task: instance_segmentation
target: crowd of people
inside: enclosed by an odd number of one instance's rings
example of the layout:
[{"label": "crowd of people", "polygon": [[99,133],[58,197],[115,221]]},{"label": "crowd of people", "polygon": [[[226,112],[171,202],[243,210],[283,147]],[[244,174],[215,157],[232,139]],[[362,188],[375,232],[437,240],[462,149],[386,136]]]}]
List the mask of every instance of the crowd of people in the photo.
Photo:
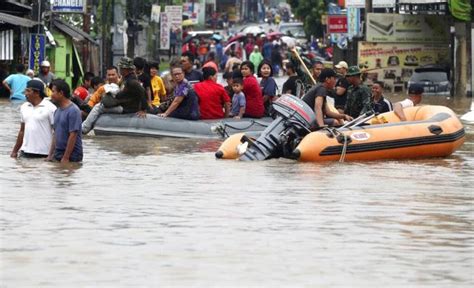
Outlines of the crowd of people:
[{"label": "crowd of people", "polygon": [[394,110],[402,121],[407,120],[402,109],[420,104],[423,88],[416,85],[409,86],[409,98],[394,105],[383,95],[383,82],[374,82],[371,89],[363,83],[360,69],[356,66],[349,67],[343,60],[332,68],[325,68],[323,63],[315,61],[310,68],[312,78],[317,82],[309,88],[303,79],[299,65],[290,60],[285,66],[288,77],[280,90],[274,78],[274,66],[270,60],[264,58],[257,66],[250,60],[233,62],[230,69],[223,74],[227,86],[218,83],[218,68],[211,64],[205,64],[200,70],[194,67],[194,56],[190,53],[184,53],[181,57],[172,60],[170,72],[160,77],[158,63],[147,61],[139,56],[134,59],[123,57],[117,65],[108,67],[105,80],[90,73],[84,75],[83,84],[71,92],[69,85],[63,80],[55,78],[47,62],[42,63],[40,74],[32,78],[23,74],[25,66],[17,65],[17,73],[9,76],[3,81],[3,85],[11,92],[11,99],[27,100],[20,108],[21,125],[11,157],[40,157],[63,162],[77,162],[82,160],[82,136],[90,131],[101,114],[106,113],[134,113],[139,117],[146,117],[149,113],[165,118],[170,117],[190,120],[219,119],[228,117],[239,118],[245,117],[258,118],[272,115],[272,104],[281,94],[290,94],[299,97],[314,110],[318,127],[341,125],[369,111],[382,113]]}]

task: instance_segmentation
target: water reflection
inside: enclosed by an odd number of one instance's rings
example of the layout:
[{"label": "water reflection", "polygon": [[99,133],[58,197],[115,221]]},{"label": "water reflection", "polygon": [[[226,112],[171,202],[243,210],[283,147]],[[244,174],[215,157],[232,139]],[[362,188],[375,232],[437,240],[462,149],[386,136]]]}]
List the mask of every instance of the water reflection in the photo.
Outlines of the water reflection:
[{"label": "water reflection", "polygon": [[17,112],[0,100],[0,128],[5,134],[0,140],[0,261],[1,265],[0,282],[8,287],[28,287],[115,286],[133,287],[142,286],[203,287],[254,286],[277,287],[370,287],[396,286],[401,287],[424,286],[442,287],[472,286],[474,234],[472,227],[474,216],[472,191],[474,163],[472,152],[473,126],[466,126],[467,141],[455,154],[447,158],[400,161],[381,161],[342,163],[298,163],[284,158],[255,163],[215,160],[213,154],[221,142],[212,140],[159,138],[136,138],[121,136],[84,137],[85,157],[82,165],[69,167],[36,159],[12,160],[9,156],[18,128]]}]

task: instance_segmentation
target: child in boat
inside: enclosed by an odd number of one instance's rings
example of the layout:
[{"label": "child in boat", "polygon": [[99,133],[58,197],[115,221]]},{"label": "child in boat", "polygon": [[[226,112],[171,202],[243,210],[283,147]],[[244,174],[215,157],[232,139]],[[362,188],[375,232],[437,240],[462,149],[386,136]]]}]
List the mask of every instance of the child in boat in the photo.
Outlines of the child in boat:
[{"label": "child in boat", "polygon": [[241,78],[235,78],[233,79],[232,88],[234,93],[232,99],[232,106],[230,116],[236,119],[238,119],[242,118],[245,113],[246,101],[244,93],[242,92],[243,88],[243,79]]}]

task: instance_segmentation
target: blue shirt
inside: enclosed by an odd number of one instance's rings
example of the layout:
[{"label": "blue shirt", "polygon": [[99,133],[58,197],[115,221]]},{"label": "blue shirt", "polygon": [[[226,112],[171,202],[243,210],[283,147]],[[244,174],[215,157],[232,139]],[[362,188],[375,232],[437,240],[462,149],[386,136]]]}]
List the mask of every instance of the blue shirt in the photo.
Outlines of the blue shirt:
[{"label": "blue shirt", "polygon": [[234,95],[232,99],[232,103],[231,114],[234,116],[238,116],[240,111],[240,108],[246,106],[246,102],[244,93],[242,92],[241,92],[237,94],[234,93]]},{"label": "blue shirt", "polygon": [[6,82],[10,87],[13,93],[11,94],[10,99],[13,100],[21,100],[25,102],[26,98],[24,93],[26,88],[27,82],[31,80],[31,78],[23,74],[19,73],[20,74],[13,74],[8,76],[5,80]]},{"label": "blue shirt", "polygon": [[263,54],[264,58],[269,60],[271,59],[271,55],[273,46],[272,43],[268,42],[266,42],[263,46]]},{"label": "blue shirt", "polygon": [[71,103],[68,107],[64,108],[59,108],[55,111],[54,118],[54,126],[56,146],[55,147],[54,158],[59,161],[60,161],[63,156],[66,149],[69,135],[72,132],[77,132],[76,141],[74,148],[72,152],[69,160],[73,162],[78,162],[82,161],[83,156],[82,143],[82,129],[81,124],[82,122],[81,113],[79,109],[75,104]]},{"label": "blue shirt", "polygon": [[262,95],[267,96],[273,97],[277,95],[276,94],[278,88],[276,82],[273,77],[269,77],[267,78],[263,78],[260,83],[260,86],[262,90]]},{"label": "blue shirt", "polygon": [[198,120],[200,117],[200,113],[199,106],[198,97],[196,93],[188,81],[184,80],[175,87],[174,94],[175,97],[183,97],[183,101],[179,105],[169,116],[175,118],[185,119],[190,120]]},{"label": "blue shirt", "polygon": [[203,81],[203,76],[201,72],[193,69],[189,73],[185,73],[185,76],[186,80],[191,81],[199,81],[199,82]]}]

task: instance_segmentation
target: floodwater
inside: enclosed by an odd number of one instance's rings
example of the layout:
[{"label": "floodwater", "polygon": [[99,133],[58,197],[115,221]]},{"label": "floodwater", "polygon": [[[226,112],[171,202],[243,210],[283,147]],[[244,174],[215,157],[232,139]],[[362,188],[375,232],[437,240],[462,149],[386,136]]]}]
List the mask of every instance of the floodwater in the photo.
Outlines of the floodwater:
[{"label": "floodwater", "polygon": [[[474,231],[473,158],[474,126],[466,124],[467,142],[449,158],[409,161],[385,161],[346,163],[303,164],[283,159],[254,163],[214,160],[219,141],[197,140],[87,136],[84,140],[84,161],[82,165],[63,166],[38,160],[14,160],[9,157],[19,126],[18,108],[2,98],[0,102],[0,237],[0,287],[349,287],[474,287]],[[470,100],[428,99],[423,102],[448,105],[461,115],[469,109]]]}]

